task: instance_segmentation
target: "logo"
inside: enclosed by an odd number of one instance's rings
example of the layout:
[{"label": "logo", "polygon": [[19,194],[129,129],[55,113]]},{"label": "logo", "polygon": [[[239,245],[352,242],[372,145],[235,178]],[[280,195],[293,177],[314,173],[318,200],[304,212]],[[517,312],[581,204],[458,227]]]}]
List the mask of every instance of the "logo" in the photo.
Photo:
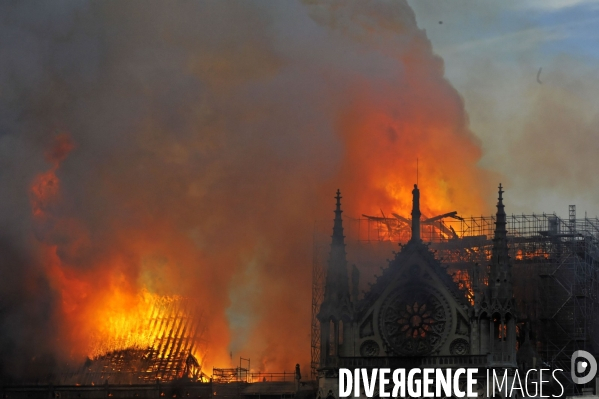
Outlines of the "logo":
[{"label": "logo", "polygon": [[574,352],[571,358],[571,376],[574,383],[582,385],[587,383],[594,379],[597,373],[597,363],[594,357],[590,353],[583,350],[579,350]]}]

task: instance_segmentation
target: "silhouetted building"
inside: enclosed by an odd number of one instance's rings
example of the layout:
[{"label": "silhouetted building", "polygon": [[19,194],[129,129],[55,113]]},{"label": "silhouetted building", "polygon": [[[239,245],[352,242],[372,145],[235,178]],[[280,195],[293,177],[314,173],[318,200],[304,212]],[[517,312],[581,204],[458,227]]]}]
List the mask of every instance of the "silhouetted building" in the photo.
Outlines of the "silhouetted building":
[{"label": "silhouetted building", "polygon": [[467,296],[420,237],[420,191],[414,184],[411,227],[412,237],[394,257],[361,300],[355,295],[359,273],[353,271],[350,285],[341,206],[341,194],[337,191],[335,217],[324,291],[324,297],[317,316],[320,324],[319,398],[338,397],[338,369],[365,367],[450,367],[507,368],[514,371],[518,366],[516,359],[517,344],[516,333],[517,312],[513,289],[511,262],[509,255],[505,212],[503,202],[503,191],[500,184],[493,242],[486,285],[473,288],[471,296]]}]

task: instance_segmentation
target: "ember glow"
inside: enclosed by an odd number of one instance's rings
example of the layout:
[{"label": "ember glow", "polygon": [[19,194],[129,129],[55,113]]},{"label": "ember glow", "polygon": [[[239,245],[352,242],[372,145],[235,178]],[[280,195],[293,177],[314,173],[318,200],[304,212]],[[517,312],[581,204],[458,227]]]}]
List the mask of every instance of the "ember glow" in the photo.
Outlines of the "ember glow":
[{"label": "ember glow", "polygon": [[469,272],[466,270],[456,270],[452,275],[453,281],[458,284],[458,288],[463,291],[468,301],[474,306],[474,297],[475,293],[473,289],[472,279]]}]

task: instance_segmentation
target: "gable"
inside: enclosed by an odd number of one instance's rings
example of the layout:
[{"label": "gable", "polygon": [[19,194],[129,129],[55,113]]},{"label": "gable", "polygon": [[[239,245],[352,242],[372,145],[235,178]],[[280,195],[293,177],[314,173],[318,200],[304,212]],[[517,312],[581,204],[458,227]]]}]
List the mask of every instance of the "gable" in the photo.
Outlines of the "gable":
[{"label": "gable", "polygon": [[[377,280],[359,307],[358,322],[361,337],[369,335],[382,344],[384,351],[387,355],[416,356],[445,352],[449,352],[450,346],[467,348],[469,344],[469,321],[468,312],[471,307],[464,294],[424,244],[418,243],[410,243],[390,262],[389,266]],[[455,341],[462,335],[461,341]]]}]

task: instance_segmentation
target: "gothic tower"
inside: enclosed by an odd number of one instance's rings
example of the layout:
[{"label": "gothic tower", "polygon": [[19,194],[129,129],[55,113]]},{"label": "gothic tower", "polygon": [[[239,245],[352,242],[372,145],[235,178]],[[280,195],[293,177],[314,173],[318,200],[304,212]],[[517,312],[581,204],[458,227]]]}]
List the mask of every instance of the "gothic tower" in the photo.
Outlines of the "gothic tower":
[{"label": "gothic tower", "polygon": [[[508,252],[506,221],[506,216],[502,197],[503,191],[500,183],[495,226],[488,282],[488,286],[481,304],[481,310],[483,314],[481,320],[481,339],[482,353],[486,352],[492,354],[492,365],[497,366],[516,366],[516,313],[511,270],[512,265]],[[489,331],[488,335],[484,334],[485,330]]]},{"label": "gothic tower", "polygon": [[347,263],[342,221],[341,198],[339,189],[337,190],[335,215],[330,253],[327,268],[324,297],[318,317],[320,323],[321,341],[320,364],[321,368],[332,367],[336,365],[338,357],[344,355],[344,342],[348,342],[350,326],[353,316],[353,307],[350,294]]}]

